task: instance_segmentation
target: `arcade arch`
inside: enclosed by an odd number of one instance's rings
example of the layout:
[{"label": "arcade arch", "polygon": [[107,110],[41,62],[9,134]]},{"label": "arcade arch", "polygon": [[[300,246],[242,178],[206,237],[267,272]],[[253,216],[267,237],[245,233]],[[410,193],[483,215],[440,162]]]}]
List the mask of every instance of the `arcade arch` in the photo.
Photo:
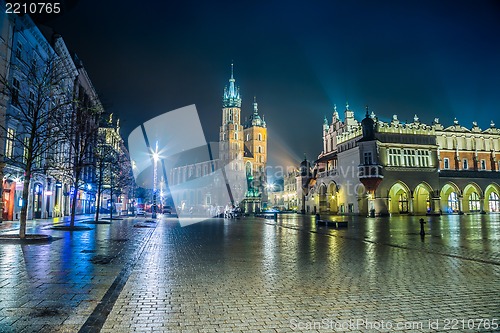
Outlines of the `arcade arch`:
[{"label": "arcade arch", "polygon": [[388,194],[390,204],[389,205],[389,213],[394,214],[405,214],[410,212],[410,204],[411,196],[409,188],[404,182],[399,181],[392,185],[389,191],[389,196]]},{"label": "arcade arch", "polygon": [[419,215],[423,215],[431,212],[432,198],[432,188],[427,183],[423,182],[416,186],[413,195],[413,212]]},{"label": "arcade arch", "polygon": [[447,182],[441,189],[440,193],[441,209],[443,213],[457,213],[462,211],[461,192],[457,185],[451,182]]}]

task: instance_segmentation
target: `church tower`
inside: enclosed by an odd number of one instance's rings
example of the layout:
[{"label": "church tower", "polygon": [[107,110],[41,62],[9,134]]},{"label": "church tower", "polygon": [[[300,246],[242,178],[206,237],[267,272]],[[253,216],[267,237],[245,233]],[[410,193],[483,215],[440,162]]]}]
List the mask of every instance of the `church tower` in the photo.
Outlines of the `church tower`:
[{"label": "church tower", "polygon": [[239,88],[235,84],[233,63],[231,66],[231,76],[229,80],[229,86],[224,87],[222,115],[222,124],[220,128],[220,135],[219,139],[220,143],[219,150],[219,158],[224,165],[229,165],[229,170],[242,171],[243,169],[243,153],[244,149],[243,132],[243,128],[241,125],[241,100]]},{"label": "church tower", "polygon": [[[257,196],[261,198],[261,200],[266,200],[262,196],[265,192],[265,185],[267,181],[266,173],[267,155],[267,129],[265,120],[261,118],[258,112],[258,105],[254,96],[253,113],[245,123],[244,126],[244,138],[245,142],[244,157],[245,168],[247,179],[252,178],[252,188],[249,187],[249,192],[247,196]],[[261,208],[258,204],[256,207],[253,207],[253,211],[257,211]]]}]

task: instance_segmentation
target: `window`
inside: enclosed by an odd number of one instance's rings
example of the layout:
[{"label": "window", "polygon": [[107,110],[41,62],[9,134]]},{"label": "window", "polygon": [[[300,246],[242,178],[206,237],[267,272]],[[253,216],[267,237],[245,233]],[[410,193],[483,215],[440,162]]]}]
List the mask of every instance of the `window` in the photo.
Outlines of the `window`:
[{"label": "window", "polygon": [[445,169],[449,169],[449,158],[444,158],[443,161],[443,168]]},{"label": "window", "polygon": [[429,167],[430,163],[429,159],[430,159],[430,151],[420,150],[417,152],[418,160],[418,166],[423,167]]},{"label": "window", "polygon": [[405,149],[403,150],[404,156],[404,165],[412,167],[415,166],[415,151],[410,149]]},{"label": "window", "polygon": [[15,54],[18,59],[22,59],[22,52],[23,48],[21,43],[18,42],[17,44],[17,48],[16,49]]},{"label": "window", "polygon": [[399,149],[389,149],[389,161],[390,165],[396,166],[400,166],[401,164],[401,150]]},{"label": "window", "polygon": [[399,196],[398,204],[400,213],[408,213],[408,198],[406,193],[401,193]]},{"label": "window", "polygon": [[249,141],[250,140],[250,136],[248,133],[246,136],[246,141]]},{"label": "window", "polygon": [[34,112],[35,95],[34,94],[31,90],[29,94],[28,109],[30,113]]},{"label": "window", "polygon": [[258,140],[261,141],[262,141],[262,135],[260,132],[258,135]]},{"label": "window", "polygon": [[262,147],[260,146],[257,147],[257,152],[260,153],[262,153]]},{"label": "window", "polygon": [[28,157],[28,153],[29,137],[25,137],[23,141],[23,162],[26,163],[27,163]]},{"label": "window", "polygon": [[459,210],[459,203],[458,194],[455,192],[453,192],[449,195],[448,200],[448,206],[449,212],[458,212]]},{"label": "window", "polygon": [[8,158],[12,158],[13,154],[14,145],[15,131],[13,128],[8,128],[7,133],[5,149],[5,157]]},{"label": "window", "polygon": [[469,197],[469,210],[472,212],[479,212],[480,210],[480,200],[479,195],[475,192],[473,192]]},{"label": "window", "polygon": [[234,139],[237,140],[238,140],[238,135],[235,131],[234,135]]},{"label": "window", "polygon": [[371,165],[372,163],[372,153],[370,152],[365,152],[364,155],[364,164],[367,165]]},{"label": "window", "polygon": [[16,106],[19,106],[19,100],[20,84],[19,80],[18,80],[15,78],[13,78],[13,86],[11,100],[12,98],[12,104]]},{"label": "window", "polygon": [[492,192],[489,196],[489,211],[492,212],[499,212],[500,210],[500,199],[498,195],[494,192]]},{"label": "window", "polygon": [[467,159],[463,159],[463,169],[466,170],[468,169],[468,161]]},{"label": "window", "polygon": [[483,160],[481,160],[481,168],[482,170],[486,170],[486,162],[483,158]]},{"label": "window", "polygon": [[39,153],[38,155],[36,155],[34,162],[36,168],[41,168],[42,166],[42,157]]},{"label": "window", "polygon": [[348,211],[349,213],[353,213],[354,211],[354,204],[350,203],[348,205]]}]

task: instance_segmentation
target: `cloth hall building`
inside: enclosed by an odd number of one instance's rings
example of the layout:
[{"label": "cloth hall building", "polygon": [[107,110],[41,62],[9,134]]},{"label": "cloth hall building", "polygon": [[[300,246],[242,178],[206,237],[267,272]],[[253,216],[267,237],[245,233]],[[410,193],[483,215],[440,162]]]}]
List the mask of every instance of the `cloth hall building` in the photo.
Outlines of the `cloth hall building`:
[{"label": "cloth hall building", "polygon": [[442,124],[437,117],[430,125],[421,122],[417,116],[409,123],[402,123],[395,114],[390,122],[380,121],[367,107],[365,118],[359,123],[354,117],[354,113],[347,104],[342,120],[335,107],[331,123],[325,118],[323,128],[323,150],[310,170],[306,160],[301,164],[301,175],[297,179],[299,207],[306,213],[355,214],[374,216],[393,214],[416,214],[487,213],[500,211],[500,131],[492,121],[487,129],[481,129],[475,121],[470,128],[461,125],[456,118],[450,126]]}]

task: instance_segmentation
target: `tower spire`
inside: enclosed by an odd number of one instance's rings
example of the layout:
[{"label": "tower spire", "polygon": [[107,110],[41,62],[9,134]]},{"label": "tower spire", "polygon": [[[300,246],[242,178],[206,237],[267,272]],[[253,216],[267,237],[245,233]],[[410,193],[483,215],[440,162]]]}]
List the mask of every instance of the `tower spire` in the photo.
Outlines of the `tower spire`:
[{"label": "tower spire", "polygon": [[235,85],[234,72],[234,64],[235,63],[231,62],[231,75],[229,81],[229,86],[226,86],[224,90],[223,101],[223,106],[226,107],[241,107],[241,99],[239,89],[240,88]]},{"label": "tower spire", "polygon": [[255,116],[256,115],[258,114],[258,105],[256,101],[256,96],[254,96],[254,100],[253,107]]}]

